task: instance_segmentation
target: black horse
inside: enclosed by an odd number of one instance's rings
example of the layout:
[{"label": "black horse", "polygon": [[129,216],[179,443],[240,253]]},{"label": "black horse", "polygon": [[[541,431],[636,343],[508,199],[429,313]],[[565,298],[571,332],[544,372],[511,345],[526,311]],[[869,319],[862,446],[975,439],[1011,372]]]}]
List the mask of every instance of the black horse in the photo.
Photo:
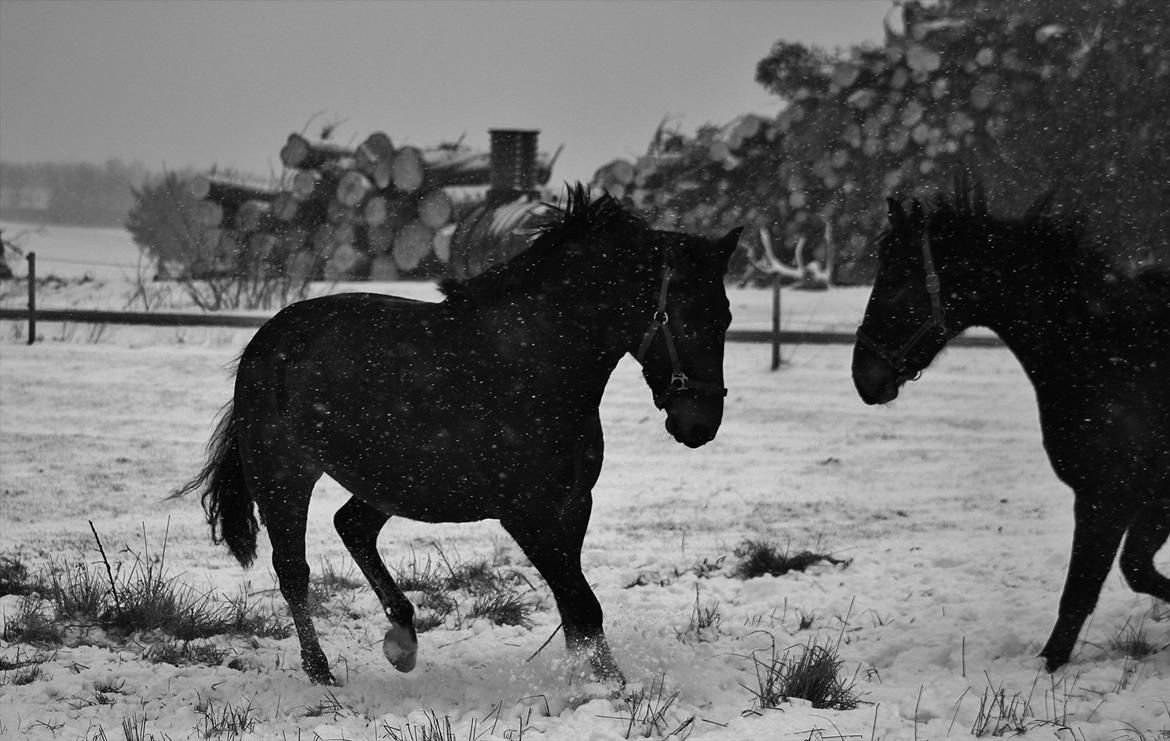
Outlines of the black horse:
[{"label": "black horse", "polygon": [[1042,197],[1020,220],[991,217],[979,184],[971,188],[960,182],[955,194],[927,211],[915,200],[908,215],[900,202],[889,200],[889,227],[879,243],[879,269],[854,349],[852,372],[857,391],[868,405],[893,401],[904,381],[915,379],[950,339],[972,325],[991,328],[1018,359],[1036,390],[1045,449],[1057,476],[1075,491],[1075,527],[1071,559],[1054,629],[1041,653],[1050,672],[1067,663],[1083,624],[1092,611],[1124,534],[1120,567],[1132,589],[1170,602],[1170,580],[1154,570],[1154,555],[1170,535],[1170,270],[1148,268],[1130,275],[1087,241],[1081,219],[1055,218]]},{"label": "black horse", "polygon": [[418,654],[413,607],[393,581],[375,548],[379,531],[394,514],[430,523],[498,519],[547,582],[555,598],[570,652],[586,656],[599,679],[622,681],[603,634],[601,608],[581,570],[580,554],[604,453],[599,408],[606,382],[624,353],[635,355],[673,438],[693,448],[714,438],[723,412],[723,349],[730,313],[722,279],[740,230],[716,240],[653,229],[608,195],[592,200],[580,185],[570,192],[559,219],[541,229],[529,248],[508,262],[464,282],[444,281],[440,304],[372,294],[345,294],[305,301],[287,307],[258,330],[238,360],[234,396],[209,444],[209,460],[198,476],[177,493],[200,490],[214,540],[224,543],[247,566],[256,555],[255,503],[272,545],[273,566],[296,626],[305,670],[316,683],[334,683],[307,608],[306,519],[314,483],[326,473],[353,495],[334,517],[336,530],[378,597],[390,622],[382,650],[397,669],[410,672]]}]

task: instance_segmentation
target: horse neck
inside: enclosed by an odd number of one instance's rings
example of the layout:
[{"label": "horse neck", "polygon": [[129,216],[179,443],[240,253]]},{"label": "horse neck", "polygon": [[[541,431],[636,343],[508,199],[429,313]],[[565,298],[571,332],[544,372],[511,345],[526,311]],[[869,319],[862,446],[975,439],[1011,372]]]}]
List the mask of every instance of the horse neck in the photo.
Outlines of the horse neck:
[{"label": "horse neck", "polygon": [[1062,363],[1080,350],[1080,343],[1071,336],[1069,318],[1076,313],[1080,298],[1075,291],[1072,271],[1065,265],[1052,263],[1042,251],[1020,239],[1002,239],[993,249],[994,255],[977,255],[965,272],[972,283],[961,292],[972,305],[971,320],[966,325],[985,326],[993,331],[1017,357],[1030,376],[1053,363]]},{"label": "horse neck", "polygon": [[644,267],[632,266],[599,268],[595,265],[568,260],[554,272],[569,277],[569,282],[532,292],[522,292],[500,302],[489,311],[505,315],[498,320],[522,326],[532,323],[542,327],[536,342],[526,341],[526,346],[533,352],[553,358],[559,366],[567,364],[584,373],[600,373],[606,379],[632,344],[637,344],[634,334],[644,331],[651,321],[653,306],[639,306],[648,302],[635,298],[648,294]]}]

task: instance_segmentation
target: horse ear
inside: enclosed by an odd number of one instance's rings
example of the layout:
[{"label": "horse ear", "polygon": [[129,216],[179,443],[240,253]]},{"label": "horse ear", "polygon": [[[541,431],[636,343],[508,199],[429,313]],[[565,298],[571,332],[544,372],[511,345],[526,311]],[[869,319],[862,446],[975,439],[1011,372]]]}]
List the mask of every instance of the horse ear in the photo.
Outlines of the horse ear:
[{"label": "horse ear", "polygon": [[740,236],[744,229],[743,225],[732,229],[718,241],[719,250],[721,255],[725,260],[730,258],[733,253],[737,249]]},{"label": "horse ear", "polygon": [[906,214],[901,202],[893,198],[887,198],[888,220],[891,227],[896,227],[903,223],[906,218]]},{"label": "horse ear", "polygon": [[984,182],[981,178],[977,178],[974,182],[971,200],[972,212],[977,216],[988,216],[988,211],[987,196]]},{"label": "horse ear", "polygon": [[1036,221],[1047,212],[1055,196],[1056,192],[1056,188],[1051,188],[1039,196],[1027,209],[1022,218],[1025,223],[1032,223]]},{"label": "horse ear", "polygon": [[924,209],[920,200],[915,198],[912,202],[910,217],[913,222],[916,222],[924,219]]}]

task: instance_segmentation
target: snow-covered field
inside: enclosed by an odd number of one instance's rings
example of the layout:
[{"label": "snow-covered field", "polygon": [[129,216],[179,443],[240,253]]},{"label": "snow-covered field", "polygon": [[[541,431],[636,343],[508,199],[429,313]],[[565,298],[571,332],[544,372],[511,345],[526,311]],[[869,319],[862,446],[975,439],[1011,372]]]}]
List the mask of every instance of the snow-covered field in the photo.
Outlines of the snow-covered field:
[{"label": "snow-covered field", "polygon": [[[1030,385],[1006,349],[950,350],[890,408],[872,409],[858,401],[849,378],[849,346],[788,346],[783,369],[770,373],[766,345],[731,344],[726,355],[726,419],[715,442],[689,451],[669,438],[632,359],[619,365],[602,404],[608,452],[582,560],[606,613],[606,633],[629,682],[624,699],[573,679],[560,635],[542,648],[559,623],[547,590],[496,522],[433,526],[394,518],[381,534],[380,552],[391,567],[444,552],[464,560],[503,558],[529,576],[540,604],[530,629],[464,620],[421,634],[419,667],[404,676],[388,665],[379,649],[385,623],[368,588],[344,592],[316,622],[341,687],[313,687],[300,669],[296,639],[213,638],[229,652],[220,666],[152,664],[141,656],[153,635],[115,646],[99,640],[53,650],[37,681],[15,686],[0,672],[0,738],[121,738],[126,718],[157,739],[201,737],[207,708],[250,706],[256,722],[248,738],[421,739],[428,715],[450,724],[453,739],[691,738],[696,739],[965,739],[979,726],[1011,711],[1030,739],[1170,739],[1170,607],[1131,593],[1114,570],[1070,665],[1049,676],[1035,657],[1051,627],[1072,541],[1072,495],[1051,473],[1043,452]],[[42,325],[43,342],[26,347],[18,322],[0,322],[0,555],[18,554],[32,567],[60,557],[98,562],[90,519],[112,560],[128,558],[123,548],[158,553],[167,532],[165,566],[183,580],[228,598],[246,587],[259,602],[284,610],[268,563],[265,537],[258,566],[246,572],[209,540],[197,499],[164,498],[197,470],[216,412],[231,394],[230,364],[251,334],[248,330]],[[854,711],[818,710],[797,699],[763,711],[753,707],[757,676],[753,659],[812,641],[835,646],[862,702]],[[781,577],[734,578],[735,547],[749,538],[851,560]],[[837,290],[824,293],[784,292],[786,325],[793,328],[856,326],[866,291]],[[326,479],[315,494],[309,533],[309,565],[349,561],[330,519],[347,495]],[[87,305],[122,308],[131,287],[124,279],[110,276],[42,295],[41,306]],[[767,326],[768,292],[734,290],[735,327]],[[1120,633],[1139,624],[1158,651],[1138,660],[1110,645]],[[716,629],[688,630],[697,601],[720,616]],[[11,660],[34,649],[0,641],[0,657]],[[629,698],[640,688],[649,696],[632,721]],[[386,285],[379,289],[427,295],[429,286]],[[19,292],[7,285],[4,305],[20,305]],[[1170,571],[1170,547],[1156,557],[1163,573]],[[19,600],[6,596],[0,610],[10,618]]]}]

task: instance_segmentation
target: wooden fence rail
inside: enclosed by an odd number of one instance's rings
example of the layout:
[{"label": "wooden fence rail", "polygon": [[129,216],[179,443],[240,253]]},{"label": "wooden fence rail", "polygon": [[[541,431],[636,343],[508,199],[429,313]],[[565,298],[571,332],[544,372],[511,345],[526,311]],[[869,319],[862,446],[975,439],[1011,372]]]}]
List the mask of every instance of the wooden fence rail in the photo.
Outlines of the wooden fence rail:
[{"label": "wooden fence rail", "polygon": [[[36,260],[35,251],[27,254],[28,268],[28,308],[0,308],[0,320],[28,321],[28,345],[36,341],[36,321],[162,326],[203,326],[249,328],[258,328],[271,317],[267,315],[243,315],[199,313],[130,312],[71,308],[67,309],[42,309],[37,307],[35,290]],[[780,328],[779,280],[773,284],[772,330],[729,330],[726,335],[727,342],[772,343],[772,370],[780,366],[779,351],[781,344],[853,344],[856,335],[852,332],[829,332],[786,330]],[[1003,346],[998,338],[985,336],[958,336],[949,343],[955,346],[982,347]]]},{"label": "wooden fence rail", "polygon": [[[271,317],[264,315],[200,314],[193,313],[129,312],[80,309],[35,309],[35,314],[24,308],[0,308],[0,320],[26,321],[35,316],[35,321],[162,326],[204,326],[246,328],[258,328]],[[852,344],[856,338],[853,332],[840,332],[781,330],[779,336],[780,343],[805,344]],[[727,331],[727,342],[772,343],[777,337],[772,330],[732,330]],[[985,347],[1003,346],[997,338],[985,336],[960,336],[950,342],[950,346]]]},{"label": "wooden fence rail", "polygon": [[0,320],[25,320],[34,319],[39,322],[71,322],[101,324],[143,325],[160,326],[202,326],[255,328],[261,326],[271,316],[146,312],[130,312],[82,309],[47,309],[37,308],[34,313],[27,309],[0,308]]}]

